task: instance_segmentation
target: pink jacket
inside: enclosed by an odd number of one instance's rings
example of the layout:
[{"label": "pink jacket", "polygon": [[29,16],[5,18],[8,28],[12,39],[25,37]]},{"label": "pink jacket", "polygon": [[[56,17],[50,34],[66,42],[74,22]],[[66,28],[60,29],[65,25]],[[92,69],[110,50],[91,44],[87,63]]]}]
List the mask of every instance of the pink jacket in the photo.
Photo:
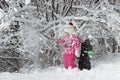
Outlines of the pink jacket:
[{"label": "pink jacket", "polygon": [[[67,53],[71,54],[75,54],[76,50],[77,52],[80,46],[79,41],[79,40],[77,36],[78,35],[72,34],[72,36],[70,38],[66,36],[62,38],[57,38],[57,42],[65,44],[64,45],[64,50],[63,54],[69,54]],[[79,53],[78,52],[78,54],[79,54]]]}]

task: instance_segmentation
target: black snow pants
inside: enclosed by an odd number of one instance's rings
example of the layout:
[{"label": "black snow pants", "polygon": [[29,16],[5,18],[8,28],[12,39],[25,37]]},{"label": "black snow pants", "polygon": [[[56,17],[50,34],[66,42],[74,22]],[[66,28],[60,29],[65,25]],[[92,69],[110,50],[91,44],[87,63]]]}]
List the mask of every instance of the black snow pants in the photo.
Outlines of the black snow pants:
[{"label": "black snow pants", "polygon": [[90,60],[87,54],[88,53],[83,53],[85,52],[81,53],[78,63],[78,68],[81,70],[85,69],[90,70],[91,69],[91,65]]}]

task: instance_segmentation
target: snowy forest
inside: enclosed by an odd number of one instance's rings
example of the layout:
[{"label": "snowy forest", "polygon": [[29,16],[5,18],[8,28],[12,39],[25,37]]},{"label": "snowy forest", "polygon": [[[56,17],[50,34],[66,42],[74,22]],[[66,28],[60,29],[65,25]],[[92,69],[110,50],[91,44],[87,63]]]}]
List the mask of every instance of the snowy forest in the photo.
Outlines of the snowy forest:
[{"label": "snowy forest", "polygon": [[113,56],[118,56],[116,55],[120,53],[120,0],[0,0],[0,72],[15,72],[15,71],[19,72],[24,69],[25,70],[33,70],[38,68],[43,69],[47,68],[51,66],[60,66],[61,64],[61,59],[62,45],[58,44],[54,39],[57,37],[60,37],[64,35],[64,31],[63,30],[66,25],[69,21],[73,22],[74,26],[76,27],[76,31],[77,33],[82,35],[82,34],[90,36],[90,40],[93,47],[94,55],[92,59],[90,60],[94,61],[97,60],[99,61],[106,58],[106,57],[110,55]]}]

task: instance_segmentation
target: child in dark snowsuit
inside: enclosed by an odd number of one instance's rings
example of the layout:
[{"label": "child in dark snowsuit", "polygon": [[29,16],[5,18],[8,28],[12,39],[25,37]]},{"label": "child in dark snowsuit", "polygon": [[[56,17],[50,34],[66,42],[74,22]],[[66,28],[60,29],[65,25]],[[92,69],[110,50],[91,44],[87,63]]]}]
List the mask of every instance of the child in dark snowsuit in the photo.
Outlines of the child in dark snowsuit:
[{"label": "child in dark snowsuit", "polygon": [[91,69],[91,65],[89,56],[88,56],[87,52],[92,50],[92,45],[90,44],[90,40],[88,39],[84,41],[81,45],[81,52],[78,63],[78,68],[81,70],[85,69],[90,70]]}]

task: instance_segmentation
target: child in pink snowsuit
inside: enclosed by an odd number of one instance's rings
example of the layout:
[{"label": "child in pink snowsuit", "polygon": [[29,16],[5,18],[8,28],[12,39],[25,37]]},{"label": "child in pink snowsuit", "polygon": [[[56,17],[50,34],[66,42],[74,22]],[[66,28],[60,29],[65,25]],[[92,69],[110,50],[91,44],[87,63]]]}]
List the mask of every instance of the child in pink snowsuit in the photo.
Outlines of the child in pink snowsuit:
[{"label": "child in pink snowsuit", "polygon": [[76,34],[74,34],[74,28],[72,23],[70,22],[68,26],[66,26],[64,30],[66,34],[65,36],[61,38],[57,38],[57,41],[61,43],[63,43],[64,47],[63,56],[62,62],[65,68],[72,67],[70,68],[74,68],[77,67],[75,63],[74,64],[75,59],[75,55],[77,57],[79,57],[78,48],[79,50],[79,42],[78,38]]}]

